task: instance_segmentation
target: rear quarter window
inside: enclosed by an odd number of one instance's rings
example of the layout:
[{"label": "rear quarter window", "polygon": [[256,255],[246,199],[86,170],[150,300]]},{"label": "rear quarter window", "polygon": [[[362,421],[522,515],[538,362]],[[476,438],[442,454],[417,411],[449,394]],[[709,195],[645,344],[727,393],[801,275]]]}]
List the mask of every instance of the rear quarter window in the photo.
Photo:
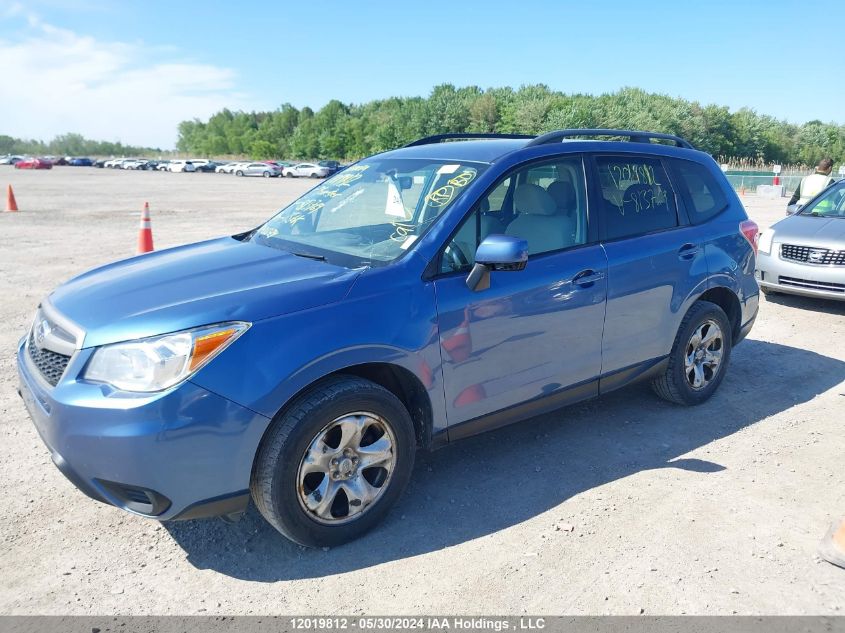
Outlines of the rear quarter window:
[{"label": "rear quarter window", "polygon": [[708,168],[701,164],[685,160],[671,159],[670,162],[677,190],[683,199],[688,213],[689,219],[692,224],[701,224],[721,213],[728,205],[728,200],[719,182]]}]

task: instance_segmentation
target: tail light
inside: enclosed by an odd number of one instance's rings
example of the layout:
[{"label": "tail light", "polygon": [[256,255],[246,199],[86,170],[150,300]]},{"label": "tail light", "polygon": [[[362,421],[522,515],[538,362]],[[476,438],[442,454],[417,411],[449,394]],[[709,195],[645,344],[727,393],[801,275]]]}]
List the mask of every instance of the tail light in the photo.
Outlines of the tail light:
[{"label": "tail light", "polygon": [[746,220],[740,223],[739,228],[741,233],[752,247],[756,257],[758,250],[759,227],[753,220]]}]

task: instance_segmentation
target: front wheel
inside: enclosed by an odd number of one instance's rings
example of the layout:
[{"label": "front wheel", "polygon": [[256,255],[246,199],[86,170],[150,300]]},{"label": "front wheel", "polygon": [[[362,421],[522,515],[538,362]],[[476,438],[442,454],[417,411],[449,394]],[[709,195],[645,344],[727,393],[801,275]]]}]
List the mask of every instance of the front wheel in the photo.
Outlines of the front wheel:
[{"label": "front wheel", "polygon": [[235,174],[236,176],[241,177],[244,175],[244,172],[240,170],[239,170],[235,172]]},{"label": "front wheel", "polygon": [[270,176],[270,172],[266,171],[264,171],[262,175],[263,175],[264,178],[269,178]]},{"label": "front wheel", "polygon": [[401,494],[409,479],[414,460],[415,437],[413,424],[406,409],[396,396],[377,384],[352,376],[336,376],[319,384],[303,395],[283,414],[275,420],[261,444],[253,470],[251,494],[260,512],[279,532],[297,543],[308,546],[335,546],[358,538],[381,521]]},{"label": "front wheel", "polygon": [[728,366],[732,349],[732,329],[726,314],[718,305],[705,301],[699,301],[692,306],[682,321],[675,339],[666,371],[652,382],[653,390],[662,398],[674,403],[688,406],[701,404],[712,396],[723,379]]},{"label": "front wheel", "polygon": [[286,177],[293,178],[294,176],[295,175],[291,172],[284,173]]}]

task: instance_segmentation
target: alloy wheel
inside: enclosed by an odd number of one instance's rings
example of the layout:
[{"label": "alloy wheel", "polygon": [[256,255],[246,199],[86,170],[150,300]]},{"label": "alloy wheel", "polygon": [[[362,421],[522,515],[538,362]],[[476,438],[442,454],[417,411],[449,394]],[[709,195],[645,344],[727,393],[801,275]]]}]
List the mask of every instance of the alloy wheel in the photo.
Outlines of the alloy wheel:
[{"label": "alloy wheel", "polygon": [[723,333],[719,325],[713,319],[708,319],[696,328],[686,347],[684,359],[685,375],[689,385],[696,390],[705,389],[717,375],[721,365],[724,344]]},{"label": "alloy wheel", "polygon": [[338,417],[321,430],[312,440],[299,465],[296,483],[300,506],[312,519],[322,524],[335,525],[347,522],[359,517],[375,504],[387,489],[396,464],[396,440],[389,423],[383,418],[371,412],[355,412]]}]

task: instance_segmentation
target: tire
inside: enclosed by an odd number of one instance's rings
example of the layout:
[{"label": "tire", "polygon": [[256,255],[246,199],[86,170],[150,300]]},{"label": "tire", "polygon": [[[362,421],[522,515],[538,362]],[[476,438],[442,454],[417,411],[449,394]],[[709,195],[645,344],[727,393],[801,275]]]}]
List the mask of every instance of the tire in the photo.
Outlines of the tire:
[{"label": "tire", "polygon": [[[339,545],[360,537],[380,522],[402,493],[410,477],[414,462],[415,436],[413,424],[406,409],[394,395],[379,385],[357,377],[341,375],[320,382],[300,397],[272,423],[261,444],[254,464],[251,482],[251,493],[256,506],[268,522],[291,541],[310,547]],[[366,448],[378,445],[384,458],[374,467],[357,469],[367,457]],[[358,449],[341,453],[344,435],[339,424],[341,419],[346,428],[359,429],[358,434],[351,434],[348,446]],[[360,500],[347,496],[347,489],[373,495],[371,501],[362,506]],[[307,454],[314,456],[310,462],[304,462]],[[378,438],[368,444],[368,436]]]},{"label": "tire", "polygon": [[320,176],[315,172],[313,173],[311,173],[310,177],[313,178],[317,178]]},{"label": "tire", "polygon": [[262,175],[263,175],[264,178],[269,178],[270,176],[270,172],[266,171],[264,171]]},{"label": "tire", "polygon": [[760,286],[760,289],[763,294],[767,296],[777,295],[779,294],[777,291],[770,289],[766,287]]},{"label": "tire", "polygon": [[286,174],[285,172],[285,176],[291,178],[295,177],[293,173],[289,171]]},{"label": "tire", "polygon": [[239,170],[235,172],[235,174],[236,176],[241,177],[244,175],[243,171]]},{"label": "tire", "polygon": [[[692,406],[700,404],[709,399],[718,388],[728,368],[732,349],[732,329],[726,314],[718,305],[705,301],[697,301],[690,309],[681,323],[670,354],[668,365],[664,373],[652,382],[652,386],[657,395],[666,400],[681,405]],[[706,339],[711,336],[715,338],[708,344]],[[696,338],[706,345],[696,344]],[[700,380],[701,384],[696,387],[694,383]],[[712,364],[718,356],[718,364]]]}]

